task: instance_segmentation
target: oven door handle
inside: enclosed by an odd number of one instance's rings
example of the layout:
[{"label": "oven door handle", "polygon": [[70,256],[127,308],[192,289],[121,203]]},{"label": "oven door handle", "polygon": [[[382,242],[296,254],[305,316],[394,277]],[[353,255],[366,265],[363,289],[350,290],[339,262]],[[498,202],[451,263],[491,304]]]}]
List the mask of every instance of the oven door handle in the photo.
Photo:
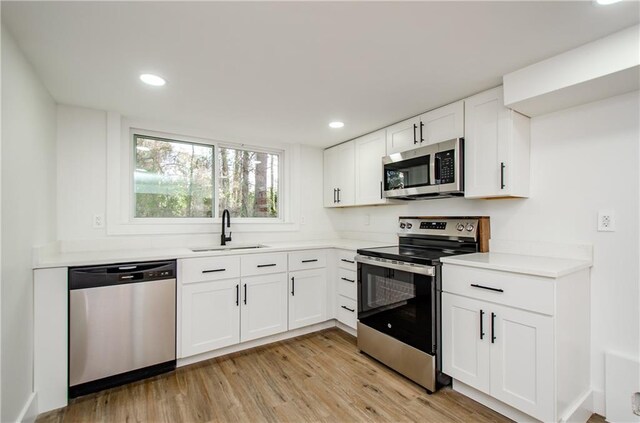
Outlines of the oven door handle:
[{"label": "oven door handle", "polygon": [[380,267],[384,268],[397,270],[429,276],[435,276],[435,266],[422,265],[400,262],[394,262],[389,260],[377,258],[373,258],[361,255],[356,255],[356,262]]}]

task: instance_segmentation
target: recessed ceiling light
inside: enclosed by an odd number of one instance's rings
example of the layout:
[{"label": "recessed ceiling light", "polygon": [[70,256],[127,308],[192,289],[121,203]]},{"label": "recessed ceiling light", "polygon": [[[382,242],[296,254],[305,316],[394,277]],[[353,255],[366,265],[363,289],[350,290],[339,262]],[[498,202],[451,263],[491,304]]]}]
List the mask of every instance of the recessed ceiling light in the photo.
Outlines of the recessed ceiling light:
[{"label": "recessed ceiling light", "polygon": [[165,79],[159,76],[152,74],[141,74],[140,76],[140,80],[145,83],[149,85],[156,86],[164,86],[166,83]]},{"label": "recessed ceiling light", "polygon": [[330,122],[329,125],[330,127],[335,129],[340,128],[342,128],[344,125],[344,123],[339,121],[333,121],[335,122]]},{"label": "recessed ceiling light", "polygon": [[600,5],[609,5],[618,2],[622,0],[596,0],[596,3]]}]

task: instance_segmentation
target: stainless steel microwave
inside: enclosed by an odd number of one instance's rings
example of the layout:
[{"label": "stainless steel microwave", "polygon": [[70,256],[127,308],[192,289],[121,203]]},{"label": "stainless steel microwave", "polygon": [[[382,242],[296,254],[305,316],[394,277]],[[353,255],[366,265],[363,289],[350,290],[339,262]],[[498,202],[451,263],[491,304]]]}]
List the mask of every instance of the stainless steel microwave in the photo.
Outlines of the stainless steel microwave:
[{"label": "stainless steel microwave", "polygon": [[426,146],[403,152],[392,154],[383,158],[383,193],[384,197],[391,198],[413,200],[443,197],[464,196],[464,139],[457,138],[443,142]]}]

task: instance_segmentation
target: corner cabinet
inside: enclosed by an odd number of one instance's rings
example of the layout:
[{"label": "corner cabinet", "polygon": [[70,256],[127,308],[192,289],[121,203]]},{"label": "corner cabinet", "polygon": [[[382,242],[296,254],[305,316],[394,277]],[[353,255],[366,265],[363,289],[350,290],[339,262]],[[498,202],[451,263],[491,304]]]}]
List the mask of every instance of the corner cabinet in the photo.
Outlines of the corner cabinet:
[{"label": "corner cabinet", "polygon": [[465,134],[465,198],[529,197],[530,163],[530,119],[504,106],[503,88],[499,87],[481,93],[464,100],[465,114],[464,120]]},{"label": "corner cabinet", "polygon": [[469,267],[444,263],[443,268],[442,323],[443,355],[443,371],[454,379],[454,390],[461,382],[465,387],[462,392],[481,402],[488,397],[474,396],[475,391],[487,395],[495,402],[484,404],[516,420],[523,420],[522,415],[512,413],[523,413],[545,422],[565,421],[575,412],[583,397],[590,390],[589,363],[590,330],[589,325],[589,283],[588,270],[583,270],[558,278],[551,278]]},{"label": "corner cabinet", "polygon": [[386,145],[385,130],[380,130],[324,150],[324,207],[337,207],[384,204],[390,203],[387,199],[382,197],[382,178],[383,174],[382,159],[386,154]]}]

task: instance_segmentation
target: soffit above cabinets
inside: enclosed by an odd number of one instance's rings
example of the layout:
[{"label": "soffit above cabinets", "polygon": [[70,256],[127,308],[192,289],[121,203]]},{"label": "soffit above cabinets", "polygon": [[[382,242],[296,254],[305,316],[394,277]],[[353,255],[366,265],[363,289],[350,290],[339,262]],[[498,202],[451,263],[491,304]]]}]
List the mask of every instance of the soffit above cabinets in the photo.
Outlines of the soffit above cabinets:
[{"label": "soffit above cabinets", "polygon": [[[287,142],[327,147],[498,85],[503,75],[638,23],[639,3],[623,2],[600,9],[591,2],[147,2],[2,2],[2,20],[57,102],[118,112],[125,116],[208,132],[212,138],[260,145]],[[140,73],[155,73],[168,80],[165,87],[148,87],[137,79]],[[337,130],[328,127],[329,121],[345,121],[345,127]]]}]

